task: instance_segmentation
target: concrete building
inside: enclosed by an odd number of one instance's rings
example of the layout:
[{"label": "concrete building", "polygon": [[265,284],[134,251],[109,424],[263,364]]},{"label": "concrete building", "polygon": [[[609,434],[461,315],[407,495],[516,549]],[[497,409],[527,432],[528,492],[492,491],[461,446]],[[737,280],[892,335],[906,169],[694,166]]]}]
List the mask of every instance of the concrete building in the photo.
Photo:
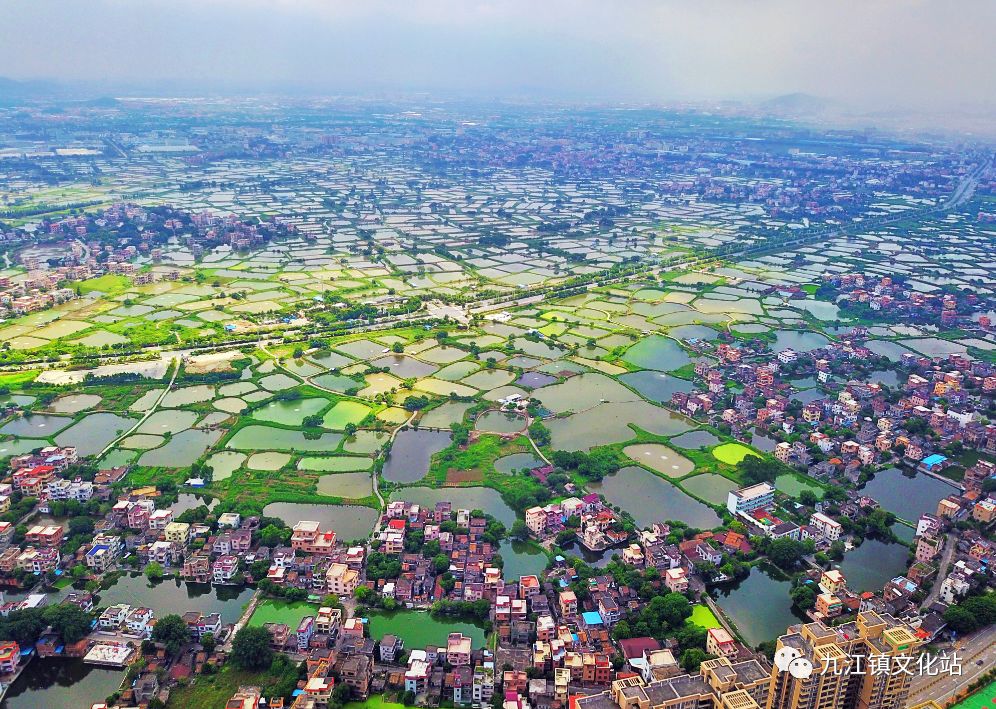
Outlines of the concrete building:
[{"label": "concrete building", "polygon": [[775,488],[767,483],[759,483],[759,484],[733,491],[728,493],[727,508],[733,515],[744,515],[756,509],[767,507],[773,504]]}]

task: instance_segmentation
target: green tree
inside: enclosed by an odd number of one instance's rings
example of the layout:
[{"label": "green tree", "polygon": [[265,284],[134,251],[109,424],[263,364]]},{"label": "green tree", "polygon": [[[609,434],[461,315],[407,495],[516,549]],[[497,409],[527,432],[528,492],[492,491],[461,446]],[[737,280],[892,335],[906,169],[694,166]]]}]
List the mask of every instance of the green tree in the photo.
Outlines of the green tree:
[{"label": "green tree", "polygon": [[687,672],[692,674],[697,673],[702,662],[715,657],[698,648],[690,648],[683,652],[681,658],[681,664],[683,669]]},{"label": "green tree", "polygon": [[157,581],[162,579],[164,575],[164,570],[161,564],[153,561],[146,565],[144,573],[150,581]]},{"label": "green tree", "polygon": [[772,541],[768,548],[768,556],[770,560],[778,566],[784,569],[791,569],[795,567],[803,557],[804,547],[799,541],[787,537],[783,537]]},{"label": "green tree", "polygon": [[816,600],[816,592],[807,584],[798,586],[790,591],[790,596],[795,606],[801,610],[805,611],[814,607]]},{"label": "green tree", "polygon": [[77,606],[63,603],[49,606],[43,610],[43,618],[60,636],[65,643],[72,644],[86,637],[90,629],[90,616]]},{"label": "green tree", "polygon": [[200,643],[205,652],[212,653],[216,646],[216,640],[213,633],[207,632],[200,636]]},{"label": "green tree", "polygon": [[11,612],[6,618],[0,618],[0,638],[16,641],[20,646],[25,647],[33,645],[46,627],[48,623],[44,620],[41,608],[30,608]]},{"label": "green tree", "polygon": [[255,671],[266,669],[270,666],[273,660],[273,652],[270,646],[271,638],[269,631],[262,627],[245,626],[236,633],[232,643],[231,660],[240,669]]},{"label": "green tree", "polygon": [[290,535],[290,529],[282,528],[270,524],[260,530],[259,535],[259,540],[260,544],[272,548],[284,544]]},{"label": "green tree", "polygon": [[517,540],[523,541],[529,538],[530,532],[525,522],[521,519],[516,519],[513,523],[511,529],[511,536]]},{"label": "green tree", "polygon": [[410,412],[414,412],[426,407],[429,403],[428,397],[421,395],[415,395],[406,398],[403,405],[406,410]]},{"label": "green tree", "polygon": [[176,614],[169,614],[158,620],[153,628],[152,639],[163,644],[170,655],[176,655],[190,640],[190,630],[182,618]]},{"label": "green tree", "polygon": [[751,455],[748,455],[737,464],[737,468],[746,484],[755,484],[763,482],[773,482],[778,475],[782,472],[782,466],[777,462]]},{"label": "green tree", "polygon": [[439,554],[433,558],[433,564],[436,574],[442,573],[448,570],[450,565],[450,558],[445,554]]}]

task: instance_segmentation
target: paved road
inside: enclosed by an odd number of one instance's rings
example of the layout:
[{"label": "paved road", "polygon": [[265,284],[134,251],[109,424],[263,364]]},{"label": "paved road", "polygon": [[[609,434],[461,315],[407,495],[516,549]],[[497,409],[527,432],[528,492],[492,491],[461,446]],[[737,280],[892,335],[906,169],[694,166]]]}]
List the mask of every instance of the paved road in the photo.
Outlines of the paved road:
[{"label": "paved road", "polygon": [[[944,706],[947,700],[956,696],[980,676],[996,666],[996,625],[984,629],[956,643],[955,647],[962,669],[962,675],[918,676],[914,678],[908,705],[912,705],[929,700],[935,700]],[[976,664],[981,660],[982,664]]]}]

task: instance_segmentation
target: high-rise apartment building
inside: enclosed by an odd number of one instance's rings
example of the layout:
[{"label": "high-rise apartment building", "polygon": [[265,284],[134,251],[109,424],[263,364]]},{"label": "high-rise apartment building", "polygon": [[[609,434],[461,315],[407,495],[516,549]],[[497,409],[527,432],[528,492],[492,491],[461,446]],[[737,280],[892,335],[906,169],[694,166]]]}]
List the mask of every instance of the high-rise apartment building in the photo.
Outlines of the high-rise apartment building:
[{"label": "high-rise apartment building", "polygon": [[698,674],[685,674],[648,682],[639,676],[631,676],[613,682],[610,691],[574,698],[577,709],[904,709],[921,642],[908,625],[890,615],[862,611],[856,621],[832,627],[816,622],[791,627],[777,642],[776,653],[784,650],[810,671],[786,671],[756,659],[736,661],[724,656],[703,662]]},{"label": "high-rise apartment building", "polygon": [[862,611],[856,621],[832,627],[816,622],[796,626],[777,640],[776,655],[784,648],[791,648],[798,657],[812,664],[812,671],[807,676],[773,668],[771,676],[766,709],[904,709],[917,664],[914,659],[921,643],[908,625],[890,615]]}]

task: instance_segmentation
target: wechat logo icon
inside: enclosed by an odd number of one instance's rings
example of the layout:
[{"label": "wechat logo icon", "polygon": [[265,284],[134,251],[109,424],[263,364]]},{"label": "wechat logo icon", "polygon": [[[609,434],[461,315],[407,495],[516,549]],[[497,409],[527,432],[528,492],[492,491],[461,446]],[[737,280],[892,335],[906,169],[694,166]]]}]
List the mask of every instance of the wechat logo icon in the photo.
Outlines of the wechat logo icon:
[{"label": "wechat logo icon", "polygon": [[776,653],[774,659],[774,663],[778,670],[784,672],[788,672],[793,677],[797,679],[805,679],[811,676],[814,668],[812,662],[802,656],[801,652],[794,648],[785,646]]}]

